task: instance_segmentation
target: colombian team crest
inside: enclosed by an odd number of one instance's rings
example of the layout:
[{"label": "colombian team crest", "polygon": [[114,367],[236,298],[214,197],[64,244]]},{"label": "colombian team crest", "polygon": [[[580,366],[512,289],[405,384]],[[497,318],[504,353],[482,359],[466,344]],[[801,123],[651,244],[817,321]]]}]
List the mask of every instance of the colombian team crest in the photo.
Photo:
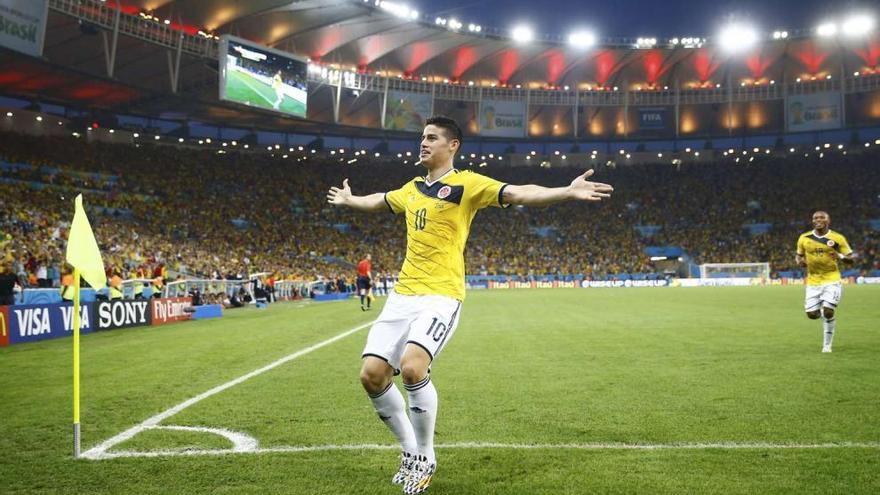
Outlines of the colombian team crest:
[{"label": "colombian team crest", "polygon": [[443,199],[449,196],[452,190],[450,186],[446,185],[445,185],[438,191],[437,196],[439,199]]},{"label": "colombian team crest", "polygon": [[835,245],[836,244],[834,240],[829,239],[828,241],[827,239],[826,245],[833,248]]}]

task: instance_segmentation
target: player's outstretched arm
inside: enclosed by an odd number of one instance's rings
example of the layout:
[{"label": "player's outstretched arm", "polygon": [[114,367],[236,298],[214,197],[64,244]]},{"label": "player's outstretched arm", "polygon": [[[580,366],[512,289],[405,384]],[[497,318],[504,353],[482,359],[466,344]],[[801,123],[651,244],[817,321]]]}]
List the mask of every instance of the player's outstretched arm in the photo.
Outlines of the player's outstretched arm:
[{"label": "player's outstretched arm", "polygon": [[327,199],[329,203],[335,206],[347,206],[357,210],[366,211],[378,211],[387,208],[383,193],[376,193],[365,196],[356,196],[352,194],[348,182],[347,177],[343,182],[342,188],[331,187],[327,194]]},{"label": "player's outstretched arm", "polygon": [[598,201],[609,197],[613,191],[613,186],[607,184],[586,180],[594,174],[594,170],[590,169],[573,180],[570,186],[551,188],[535,185],[509,185],[505,187],[502,196],[502,204],[516,204],[530,206],[543,206],[567,200]]},{"label": "player's outstretched arm", "polygon": [[857,259],[857,255],[855,252],[851,252],[846,255],[834,252],[840,260],[842,262],[845,264],[854,264]]}]

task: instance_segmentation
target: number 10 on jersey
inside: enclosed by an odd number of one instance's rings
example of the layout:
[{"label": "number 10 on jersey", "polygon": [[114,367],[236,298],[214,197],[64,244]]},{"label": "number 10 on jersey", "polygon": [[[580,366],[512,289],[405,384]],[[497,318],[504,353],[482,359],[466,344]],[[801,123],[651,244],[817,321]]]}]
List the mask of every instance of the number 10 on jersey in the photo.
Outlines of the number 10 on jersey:
[{"label": "number 10 on jersey", "polygon": [[417,231],[424,230],[426,223],[426,216],[427,210],[424,208],[415,211],[414,224],[414,229]]}]

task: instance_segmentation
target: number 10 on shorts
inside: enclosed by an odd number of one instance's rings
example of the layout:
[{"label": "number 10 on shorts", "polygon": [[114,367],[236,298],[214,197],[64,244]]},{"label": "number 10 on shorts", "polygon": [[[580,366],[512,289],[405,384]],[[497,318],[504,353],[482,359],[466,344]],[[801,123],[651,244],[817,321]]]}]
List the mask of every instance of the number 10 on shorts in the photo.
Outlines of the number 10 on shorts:
[{"label": "number 10 on shorts", "polygon": [[445,334],[448,326],[444,323],[438,321],[438,318],[434,317],[432,322],[428,330],[426,335],[430,336],[435,342],[439,342]]}]

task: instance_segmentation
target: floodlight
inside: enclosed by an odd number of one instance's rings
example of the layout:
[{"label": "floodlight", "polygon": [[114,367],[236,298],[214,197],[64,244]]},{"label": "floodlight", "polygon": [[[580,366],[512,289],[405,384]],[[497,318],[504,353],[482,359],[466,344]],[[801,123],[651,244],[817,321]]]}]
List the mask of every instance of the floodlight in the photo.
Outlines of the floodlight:
[{"label": "floodlight", "polygon": [[593,46],[596,42],[596,38],[594,34],[590,32],[586,31],[575,31],[570,34],[568,38],[568,43],[572,46],[578,48],[587,48]]},{"label": "floodlight", "polygon": [[750,49],[758,40],[758,35],[753,27],[742,24],[730,24],[723,28],[719,35],[719,41],[722,48],[726,51],[732,53],[737,53]]},{"label": "floodlight", "polygon": [[850,37],[855,37],[864,36],[874,28],[874,18],[868,15],[862,14],[857,14],[849,17],[842,23],[841,30],[844,35]]},{"label": "floodlight", "polygon": [[836,24],[832,22],[827,22],[819,25],[816,29],[817,35],[824,37],[829,37],[833,36],[837,34],[838,29]]},{"label": "floodlight", "polygon": [[528,26],[522,25],[514,27],[511,33],[514,41],[523,43],[531,41],[534,37],[533,31]]}]

